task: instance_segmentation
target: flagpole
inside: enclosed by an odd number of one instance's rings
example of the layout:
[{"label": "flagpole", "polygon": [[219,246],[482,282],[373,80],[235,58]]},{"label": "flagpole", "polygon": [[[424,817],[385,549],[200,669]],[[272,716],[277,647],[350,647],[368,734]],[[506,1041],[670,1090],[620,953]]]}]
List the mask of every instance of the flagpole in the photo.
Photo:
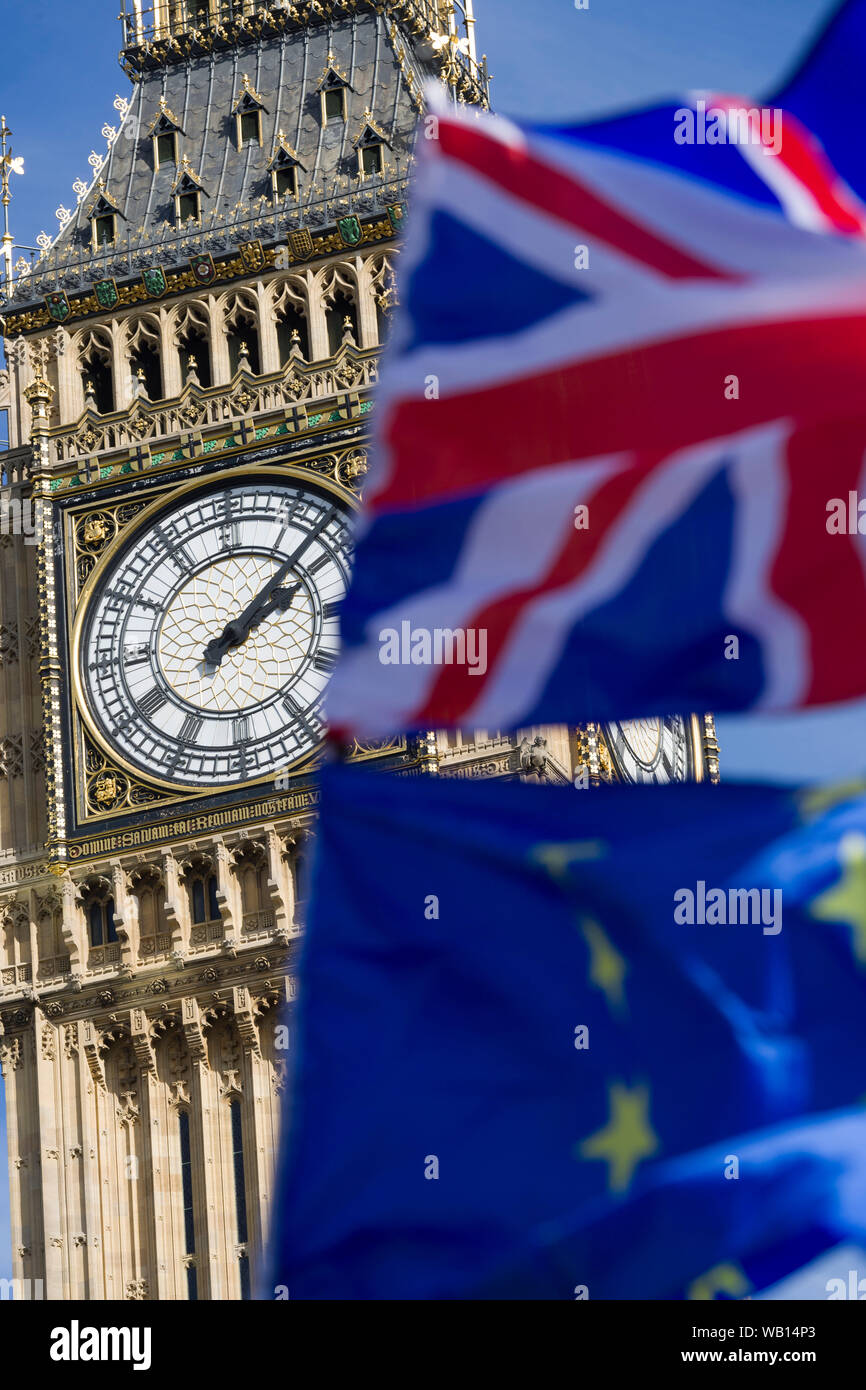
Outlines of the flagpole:
[{"label": "flagpole", "polygon": [[13,248],[14,240],[10,231],[9,214],[10,196],[10,178],[12,158],[11,151],[8,146],[8,140],[12,133],[6,122],[4,114],[0,118],[0,178],[2,178],[2,199],[4,228],[2,240],[2,256],[4,268],[4,284],[7,294],[11,287],[13,268]]}]

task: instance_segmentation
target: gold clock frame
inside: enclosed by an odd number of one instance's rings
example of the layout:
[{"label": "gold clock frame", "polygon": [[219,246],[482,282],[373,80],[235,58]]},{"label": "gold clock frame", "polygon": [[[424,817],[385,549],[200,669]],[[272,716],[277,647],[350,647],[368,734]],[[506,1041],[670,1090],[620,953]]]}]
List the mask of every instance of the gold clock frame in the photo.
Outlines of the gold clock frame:
[{"label": "gold clock frame", "polygon": [[[214,491],[222,475],[228,488],[250,479],[269,479],[285,484],[294,480],[308,490],[321,490],[342,504],[350,515],[358,512],[358,499],[338,482],[307,467],[284,464],[250,464],[196,478],[164,490],[120,531],[102,553],[79,593],[69,638],[71,710],[105,758],[135,784],[146,789],[168,793],[157,802],[164,806],[215,793],[224,795],[253,789],[275,781],[276,772],[242,782],[193,786],[149,777],[123,757],[102,733],[90,712],[80,672],[81,641],[83,629],[91,606],[117,554],[165,510],[196,491]],[[83,797],[86,775],[82,762],[82,747],[73,725],[73,760],[76,796]],[[281,771],[296,774],[315,764],[321,754],[321,744]],[[135,813],[133,808],[124,807],[84,816],[91,823]],[[157,803],[142,803],[138,809],[143,811]]]}]

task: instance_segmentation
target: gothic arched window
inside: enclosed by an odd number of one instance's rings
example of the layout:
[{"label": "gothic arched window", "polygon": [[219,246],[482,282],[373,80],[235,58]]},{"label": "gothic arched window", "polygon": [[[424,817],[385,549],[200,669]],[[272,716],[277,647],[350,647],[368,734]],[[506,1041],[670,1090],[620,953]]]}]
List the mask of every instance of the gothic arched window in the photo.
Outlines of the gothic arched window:
[{"label": "gothic arched window", "polygon": [[258,915],[267,910],[268,898],[267,886],[268,876],[268,858],[266,848],[262,842],[251,840],[244,840],[234,852],[235,871],[241,890],[242,909],[245,926],[252,915],[258,924]]},{"label": "gothic arched window", "polygon": [[185,865],[185,876],[190,899],[191,918],[194,926],[221,920],[217,895],[217,879],[213,863],[209,855],[195,854]]},{"label": "gothic arched window", "polygon": [[132,872],[129,881],[131,890],[138,900],[139,916],[139,953],[144,956],[167,950],[170,943],[165,914],[165,887],[159,866],[143,864]]},{"label": "gothic arched window", "polygon": [[335,269],[330,276],[323,293],[330,356],[334,356],[345,343],[352,343],[357,346],[359,342],[359,331],[354,286],[340,275],[339,270]]},{"label": "gothic arched window", "polygon": [[227,298],[224,311],[224,320],[229,356],[230,372],[232,376],[243,366],[257,376],[261,371],[257,308],[253,300],[241,292]]},{"label": "gothic arched window", "polygon": [[79,343],[78,358],[83,385],[85,406],[99,414],[109,414],[117,408],[112,363],[112,353],[110,340],[105,333],[95,330],[83,336]]},{"label": "gothic arched window", "polygon": [[204,878],[196,878],[192,885],[192,910],[194,923],[200,924],[210,921],[218,920],[220,916],[216,893],[216,876],[211,872]]},{"label": "gothic arched window", "polygon": [[144,395],[151,401],[162,399],[163,393],[159,325],[150,319],[141,319],[129,328],[128,344],[131,379],[131,393],[133,397]]},{"label": "gothic arched window", "polygon": [[310,357],[310,340],[305,298],[292,282],[286,282],[281,286],[274,299],[274,308],[281,365],[286,365],[293,353],[308,361]]},{"label": "gothic arched window", "polygon": [[184,383],[196,384],[204,388],[210,387],[212,383],[211,355],[209,322],[206,309],[201,303],[186,305],[177,320],[176,341],[179,352]]},{"label": "gothic arched window", "polygon": [[116,927],[114,898],[111,894],[90,895],[85,905],[91,947],[98,947],[116,942],[118,938]]}]

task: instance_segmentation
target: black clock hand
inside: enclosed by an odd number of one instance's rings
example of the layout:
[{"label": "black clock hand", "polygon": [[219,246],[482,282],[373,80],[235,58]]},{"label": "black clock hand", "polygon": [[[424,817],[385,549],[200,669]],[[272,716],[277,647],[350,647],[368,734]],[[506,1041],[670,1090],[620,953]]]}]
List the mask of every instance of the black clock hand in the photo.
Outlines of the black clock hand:
[{"label": "black clock hand", "polygon": [[[266,615],[278,607],[285,611],[290,605],[293,595],[301,585],[297,583],[288,590],[281,589],[282,581],[292,570],[308,547],[325,529],[335,514],[337,508],[331,507],[325,512],[316,525],[302,540],[291,555],[268,580],[238,618],[229,621],[220,636],[209,641],[204,650],[204,659],[207,664],[218,666],[229,648],[244,641],[252,628],[257,627]],[[277,591],[288,598],[287,602],[269,603]]]},{"label": "black clock hand", "polygon": [[288,587],[277,587],[269,592],[267,587],[257,596],[238,618],[230,620],[219,637],[211,640],[205,647],[204,658],[209,665],[219,665],[223,656],[231,647],[242,643],[257,626],[274,610],[287,611],[295,594],[302,586],[300,581]]}]

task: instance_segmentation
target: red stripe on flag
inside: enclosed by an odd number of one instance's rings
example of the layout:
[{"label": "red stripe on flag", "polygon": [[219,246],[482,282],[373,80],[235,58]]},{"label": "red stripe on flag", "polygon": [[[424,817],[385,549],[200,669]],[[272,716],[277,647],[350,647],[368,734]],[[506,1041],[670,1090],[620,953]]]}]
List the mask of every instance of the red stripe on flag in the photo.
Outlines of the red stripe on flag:
[{"label": "red stripe on flag", "polygon": [[[438,400],[414,399],[395,404],[383,424],[396,466],[381,492],[368,498],[372,512],[421,507],[459,496],[470,496],[535,469],[617,453],[657,452],[663,454],[781,418],[808,425],[824,419],[849,418],[861,408],[866,392],[866,315],[734,326],[715,332],[653,344]],[[732,374],[738,378],[739,399],[726,399],[725,382]]]},{"label": "red stripe on flag", "polygon": [[563,543],[543,576],[535,583],[512,591],[473,613],[468,626],[486,632],[487,671],[483,677],[471,676],[467,666],[443,666],[429,691],[426,704],[413,718],[418,727],[426,727],[429,720],[457,723],[481,696],[483,688],[495,671],[513,630],[527,603],[544,594],[573,583],[593,562],[611,527],[631,502],[636,492],[661,459],[655,455],[643,457],[626,470],[611,477],[589,498],[575,481],[574,504],[585,503],[591,505],[592,527],[577,531],[568,512],[569,527]]},{"label": "red stripe on flag", "polygon": [[801,615],[809,630],[811,682],[803,698],[807,704],[833,703],[861,696],[866,688],[866,581],[862,556],[857,551],[858,536],[828,533],[828,502],[835,497],[843,501],[847,509],[849,491],[857,492],[863,470],[864,448],[866,444],[866,416],[797,431],[788,442],[787,460],[790,482],[786,527],[770,578],[770,586],[782,601]]},{"label": "red stripe on flag", "polygon": [[[827,220],[837,230],[844,233],[863,234],[866,229],[866,209],[846,186],[831,163],[818,139],[788,111],[781,111],[781,144],[778,154],[767,154],[767,160],[778,159],[792,177],[804,187]],[[707,113],[714,109],[726,111],[755,109],[746,98],[731,96],[712,96],[707,99]],[[755,135],[761,135],[761,119],[754,123]]]},{"label": "red stripe on flag", "polygon": [[744,277],[730,273],[697,258],[634,220],[570,173],[566,174],[535,156],[528,148],[508,145],[489,137],[482,130],[439,118],[439,142],[443,151],[503,188],[510,194],[587,235],[597,238],[624,255],[671,279],[698,278],[740,282]]},{"label": "red stripe on flag", "polygon": [[834,228],[841,232],[862,235],[866,229],[864,210],[848,192],[817,140],[787,112],[783,115],[783,143],[778,157],[794,178],[803,185],[814,199],[820,210]]}]

